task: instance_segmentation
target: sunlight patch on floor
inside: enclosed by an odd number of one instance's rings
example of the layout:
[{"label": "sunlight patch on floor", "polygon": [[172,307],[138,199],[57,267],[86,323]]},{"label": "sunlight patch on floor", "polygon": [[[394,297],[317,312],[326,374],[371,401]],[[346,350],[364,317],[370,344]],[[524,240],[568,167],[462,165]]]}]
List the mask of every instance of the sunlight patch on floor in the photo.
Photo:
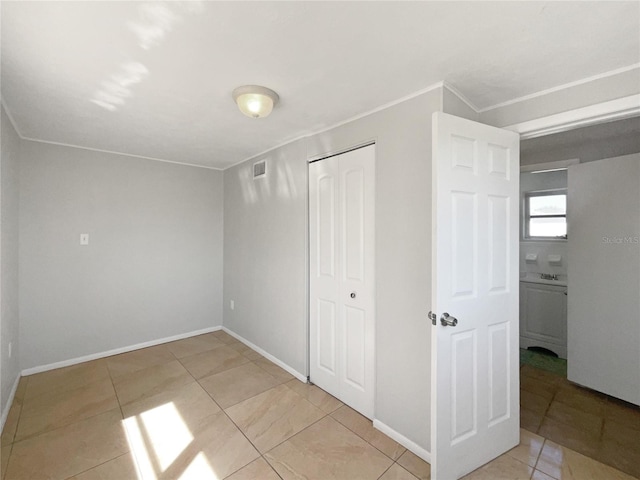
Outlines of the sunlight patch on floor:
[{"label": "sunlight patch on floor", "polygon": [[198,452],[182,471],[175,471],[177,462],[187,464],[188,457],[194,453],[187,451],[195,439],[172,401],[134,416],[124,419],[123,422],[129,445],[137,461],[139,470],[139,480],[160,479],[165,478],[167,471],[172,469],[170,477],[186,480],[191,479],[219,480],[203,452]]}]

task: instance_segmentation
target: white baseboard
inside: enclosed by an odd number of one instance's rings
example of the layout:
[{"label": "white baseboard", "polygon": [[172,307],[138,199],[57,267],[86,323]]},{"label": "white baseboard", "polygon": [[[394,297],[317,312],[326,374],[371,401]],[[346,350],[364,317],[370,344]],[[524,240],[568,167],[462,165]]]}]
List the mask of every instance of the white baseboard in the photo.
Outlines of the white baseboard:
[{"label": "white baseboard", "polygon": [[12,405],[17,389],[21,375],[18,375],[14,383],[9,395],[7,402],[4,407],[2,411],[2,416],[0,422],[0,432],[2,432],[10,409]]},{"label": "white baseboard", "polygon": [[431,456],[430,452],[421,447],[390,427],[375,418],[372,423],[374,427],[391,438],[428,463],[431,463]]},{"label": "white baseboard", "polygon": [[307,377],[272,355],[268,353],[262,349],[226,327],[222,327],[222,330],[232,336],[252,349],[272,362],[279,366],[302,382],[307,383]]},{"label": "white baseboard", "polygon": [[40,366],[29,368],[22,371],[22,375],[26,376],[51,370],[69,366],[97,359],[145,348],[186,338],[216,331],[221,330],[223,326],[216,326],[199,330],[153,340],[119,348],[97,353],[75,358]]}]

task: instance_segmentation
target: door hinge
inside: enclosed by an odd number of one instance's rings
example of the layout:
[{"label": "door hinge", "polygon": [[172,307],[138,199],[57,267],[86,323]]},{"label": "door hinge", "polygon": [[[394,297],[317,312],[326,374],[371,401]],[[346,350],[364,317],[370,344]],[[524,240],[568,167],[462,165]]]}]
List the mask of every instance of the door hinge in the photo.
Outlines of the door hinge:
[{"label": "door hinge", "polygon": [[432,325],[437,325],[437,315],[431,311],[429,311],[428,316],[432,323]]}]

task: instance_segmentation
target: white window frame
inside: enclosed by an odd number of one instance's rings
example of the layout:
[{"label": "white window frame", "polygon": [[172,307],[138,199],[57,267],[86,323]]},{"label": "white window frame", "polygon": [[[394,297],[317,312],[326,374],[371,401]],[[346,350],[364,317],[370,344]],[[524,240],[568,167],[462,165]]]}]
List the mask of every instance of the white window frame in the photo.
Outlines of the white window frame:
[{"label": "white window frame", "polygon": [[[563,188],[559,189],[530,191],[524,193],[523,204],[524,202],[524,212],[523,221],[524,227],[523,236],[524,240],[565,241],[567,240],[566,235],[561,237],[535,236],[530,236],[530,218],[531,220],[530,212],[529,199],[532,197],[538,197],[556,195],[565,195],[567,198],[567,188]],[[565,209],[565,215],[536,215],[532,218],[565,218],[565,224],[567,224],[567,213]]]}]

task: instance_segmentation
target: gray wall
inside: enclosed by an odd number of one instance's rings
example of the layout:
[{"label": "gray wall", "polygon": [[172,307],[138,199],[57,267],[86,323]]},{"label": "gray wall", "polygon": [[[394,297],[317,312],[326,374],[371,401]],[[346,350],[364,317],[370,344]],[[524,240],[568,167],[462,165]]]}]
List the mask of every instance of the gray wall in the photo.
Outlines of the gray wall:
[{"label": "gray wall", "polygon": [[470,107],[464,102],[461,99],[457,94],[452,91],[445,85],[442,91],[442,111],[449,114],[475,121],[478,121],[480,114]]},{"label": "gray wall", "polygon": [[551,135],[525,140],[521,143],[521,164],[528,165],[570,159],[580,159],[581,163],[616,157],[640,152],[640,117],[628,119],[590,126]]},{"label": "gray wall", "polygon": [[[10,393],[16,379],[20,375],[19,354],[20,349],[19,334],[19,298],[18,294],[19,276],[18,260],[19,250],[18,246],[19,234],[18,228],[19,210],[19,195],[18,191],[19,175],[19,160],[21,141],[10,122],[2,106],[0,122],[1,137],[0,174],[1,185],[0,214],[0,286],[0,299],[1,309],[0,326],[1,352],[0,369],[1,388],[0,403],[0,412],[4,413],[8,403]],[[8,357],[8,344],[12,342],[12,358]]]},{"label": "gray wall", "polygon": [[569,166],[569,193],[568,212],[570,220],[568,240],[571,257],[568,273],[568,378],[572,381],[640,406],[640,153],[617,158]]},{"label": "gray wall", "polygon": [[[376,418],[425,449],[430,450],[430,326],[426,319],[431,296],[431,114],[442,107],[442,90],[438,89],[328,131],[277,149],[261,158],[268,158],[271,173],[267,183],[251,179],[251,166],[257,158],[225,171],[225,325],[305,375],[307,370],[307,200],[308,194],[307,159],[338,152],[375,140],[376,146]],[[235,302],[235,311],[228,308],[232,298]]]},{"label": "gray wall", "polygon": [[[21,367],[25,369],[220,325],[222,321],[222,172],[24,140],[22,145],[20,179],[20,308]],[[78,245],[81,232],[90,234],[89,246]]]},{"label": "gray wall", "polygon": [[[267,176],[253,181],[252,165],[258,159],[224,170],[224,326],[263,349],[305,376],[307,371],[307,206],[307,170],[305,141],[301,140],[281,147],[259,158],[266,160]],[[234,310],[229,309],[231,299],[235,304]]]}]

